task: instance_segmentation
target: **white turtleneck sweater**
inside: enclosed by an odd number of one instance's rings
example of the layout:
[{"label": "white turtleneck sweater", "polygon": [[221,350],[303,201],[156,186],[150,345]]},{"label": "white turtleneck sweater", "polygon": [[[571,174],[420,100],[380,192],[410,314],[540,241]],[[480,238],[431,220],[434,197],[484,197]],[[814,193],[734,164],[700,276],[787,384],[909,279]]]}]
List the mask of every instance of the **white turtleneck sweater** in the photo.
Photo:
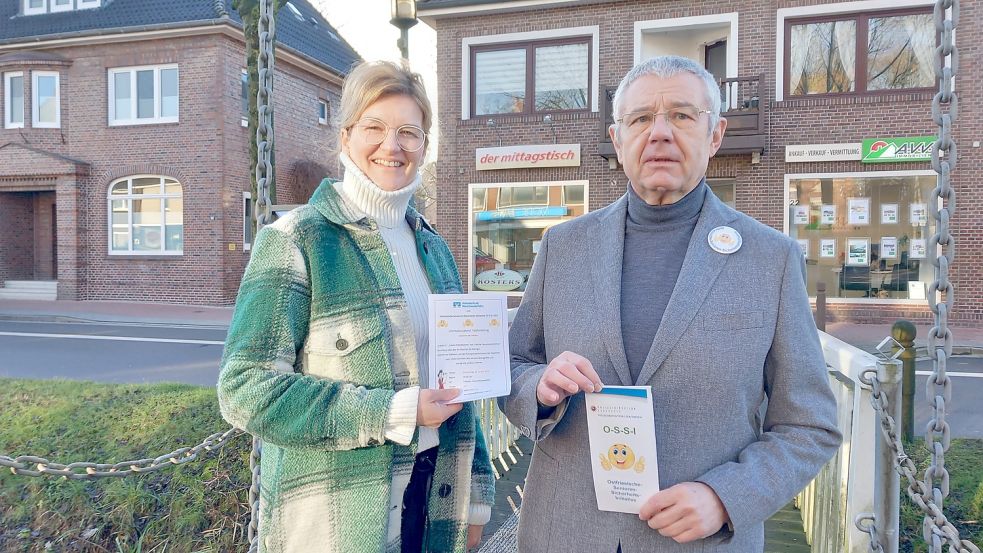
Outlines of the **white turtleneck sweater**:
[{"label": "white turtleneck sweater", "polygon": [[[409,201],[421,182],[419,174],[407,187],[394,191],[384,191],[374,183],[342,152],[340,159],[345,169],[344,180],[334,183],[336,189],[348,208],[374,220],[390,253],[406,300],[414,334],[419,382],[428,382],[428,296],[432,291],[418,256],[414,231],[406,220],[406,212]],[[385,427],[385,438],[402,445],[410,445],[415,430],[419,430],[418,453],[439,445],[438,432],[434,429],[416,425],[417,408],[420,386],[411,386],[397,392],[392,401]],[[389,541],[393,541],[400,531],[402,497],[409,480],[410,472],[394,474],[393,478],[390,508]],[[486,506],[472,505],[469,520],[471,524],[486,524],[490,517],[490,508]],[[394,355],[394,362],[405,363],[405,359]],[[403,367],[393,367],[398,374]]]}]

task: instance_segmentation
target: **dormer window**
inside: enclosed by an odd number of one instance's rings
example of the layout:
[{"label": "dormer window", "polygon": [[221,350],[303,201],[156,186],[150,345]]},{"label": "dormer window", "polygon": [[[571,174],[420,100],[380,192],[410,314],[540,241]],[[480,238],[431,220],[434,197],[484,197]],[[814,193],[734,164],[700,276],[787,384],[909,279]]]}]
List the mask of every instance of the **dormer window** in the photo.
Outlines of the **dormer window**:
[{"label": "dormer window", "polygon": [[23,4],[23,15],[32,15],[62,12],[95,8],[100,7],[102,0],[22,0]]}]

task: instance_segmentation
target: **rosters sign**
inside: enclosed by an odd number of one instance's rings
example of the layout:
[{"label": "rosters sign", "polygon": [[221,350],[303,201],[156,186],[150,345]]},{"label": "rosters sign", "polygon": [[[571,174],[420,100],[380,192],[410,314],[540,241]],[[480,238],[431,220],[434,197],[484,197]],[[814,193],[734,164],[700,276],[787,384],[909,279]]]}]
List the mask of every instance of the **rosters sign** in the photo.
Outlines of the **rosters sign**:
[{"label": "rosters sign", "polygon": [[476,170],[488,170],[543,167],[575,167],[580,166],[580,144],[550,144],[548,145],[526,145],[476,149]]}]

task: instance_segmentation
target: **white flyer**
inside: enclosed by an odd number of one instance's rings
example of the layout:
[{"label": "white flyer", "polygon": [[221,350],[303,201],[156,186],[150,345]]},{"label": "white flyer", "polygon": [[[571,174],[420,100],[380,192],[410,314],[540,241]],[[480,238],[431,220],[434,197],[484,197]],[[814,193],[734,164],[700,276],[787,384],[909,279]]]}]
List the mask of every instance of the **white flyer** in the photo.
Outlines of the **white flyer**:
[{"label": "white flyer", "polygon": [[805,225],[809,224],[809,205],[796,205],[792,207],[793,211],[793,224],[798,225]]},{"label": "white flyer", "polygon": [[589,441],[594,486],[599,510],[637,514],[646,500],[659,490],[659,481],[652,395],[650,386],[605,386],[600,392],[585,394]]},{"label": "white flyer", "polygon": [[511,389],[511,378],[508,327],[507,295],[498,293],[473,293],[469,294],[429,294],[429,370],[427,387],[433,389],[459,388],[462,392],[452,403],[462,402],[508,395]]},{"label": "white flyer", "polygon": [[825,204],[821,206],[821,219],[820,223],[826,225],[831,225],[835,224],[836,212],[836,206],[833,204]]}]

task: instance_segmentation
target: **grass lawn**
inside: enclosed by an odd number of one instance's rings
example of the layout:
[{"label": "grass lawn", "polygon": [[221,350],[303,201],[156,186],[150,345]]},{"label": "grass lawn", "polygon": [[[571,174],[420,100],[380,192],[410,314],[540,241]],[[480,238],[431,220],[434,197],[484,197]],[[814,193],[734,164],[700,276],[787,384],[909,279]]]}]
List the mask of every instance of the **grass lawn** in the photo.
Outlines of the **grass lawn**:
[{"label": "grass lawn", "polygon": [[[13,475],[6,469],[0,471],[0,551],[127,552],[229,552],[246,550],[245,528],[248,523],[249,438],[241,435],[216,452],[201,452],[198,459],[179,467],[166,467],[151,474],[86,481]],[[182,447],[192,447],[209,435],[229,428],[220,416],[214,389],[174,384],[138,385],[109,385],[70,381],[0,380],[0,454],[9,456],[36,455],[64,465],[75,461],[114,462],[160,456]]]},{"label": "grass lawn", "polygon": [[[950,494],[943,503],[943,510],[949,520],[960,532],[961,539],[968,539],[979,546],[983,546],[983,440],[954,439],[945,457],[945,465],[950,474]],[[909,500],[906,491],[907,481],[902,477],[901,530],[901,551],[922,553],[928,550],[922,535],[923,512]],[[923,440],[919,439],[912,444],[906,444],[905,449],[918,468],[918,477],[922,478],[931,458]]]}]

